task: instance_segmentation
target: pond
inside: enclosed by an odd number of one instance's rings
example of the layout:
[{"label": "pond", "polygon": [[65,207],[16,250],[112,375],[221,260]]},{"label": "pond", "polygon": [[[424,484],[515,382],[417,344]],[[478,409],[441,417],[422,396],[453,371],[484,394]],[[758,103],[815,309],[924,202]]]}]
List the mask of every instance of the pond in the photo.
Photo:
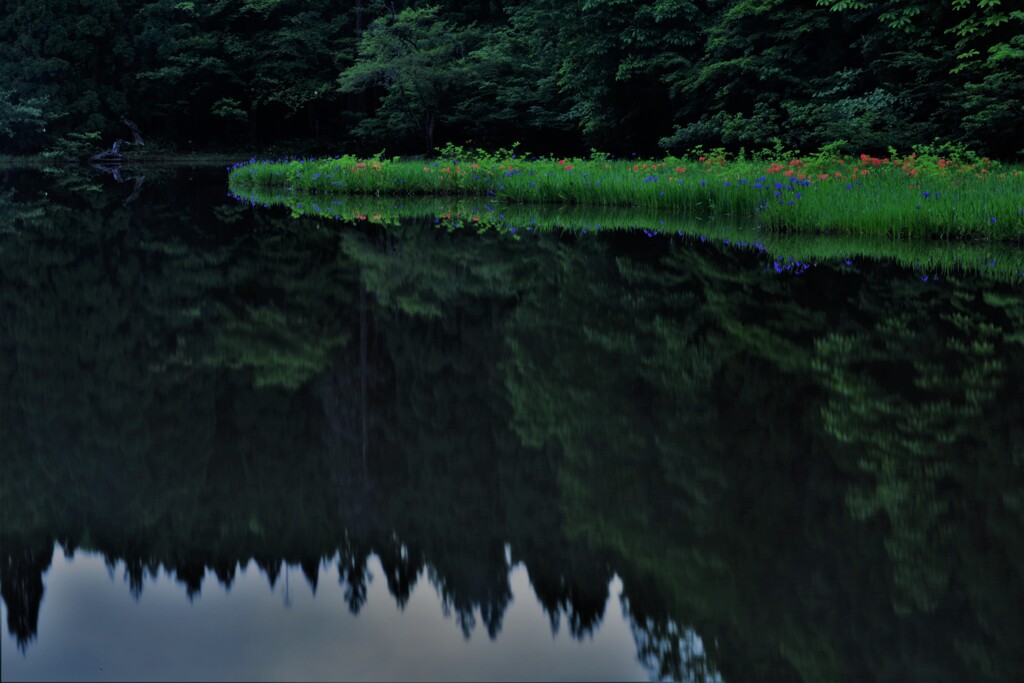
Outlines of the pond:
[{"label": "pond", "polygon": [[[498,230],[446,229],[428,209],[380,221],[303,214],[293,206],[255,206],[227,196],[223,167],[146,169],[144,181],[119,183],[103,173],[5,171],[0,189],[0,564],[2,679],[380,679],[1015,680],[1024,671],[1024,288],[1011,271],[912,262],[800,245],[723,237],[720,230]],[[1021,259],[1010,246],[998,259]]]}]

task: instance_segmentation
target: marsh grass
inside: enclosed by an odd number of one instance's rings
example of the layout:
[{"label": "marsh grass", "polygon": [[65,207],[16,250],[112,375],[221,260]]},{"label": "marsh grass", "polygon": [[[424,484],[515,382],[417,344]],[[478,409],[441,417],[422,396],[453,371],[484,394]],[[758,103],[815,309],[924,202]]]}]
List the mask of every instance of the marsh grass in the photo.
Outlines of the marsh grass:
[{"label": "marsh grass", "polygon": [[825,152],[804,159],[790,155],[781,161],[731,159],[724,155],[656,161],[615,161],[596,155],[591,159],[517,159],[512,156],[412,161],[343,157],[304,160],[250,161],[229,167],[229,187],[239,194],[255,189],[265,192],[296,192],[333,198],[352,195],[481,197],[505,204],[554,204],[651,209],[673,214],[751,221],[770,231],[918,238],[1021,240],[1024,236],[1024,174],[1019,167],[1004,167],[980,158],[949,159],[932,155],[885,158],[836,156]]},{"label": "marsh grass", "polygon": [[432,223],[438,230],[496,233],[518,241],[537,234],[569,232],[582,238],[610,231],[634,230],[654,239],[690,238],[758,252],[769,259],[766,267],[780,273],[797,273],[817,264],[856,268],[856,259],[890,260],[915,271],[922,280],[931,281],[958,274],[979,274],[1007,282],[1024,283],[1024,248],[1008,241],[897,239],[879,235],[845,234],[814,235],[764,230],[755,220],[739,221],[727,216],[683,215],[654,208],[543,204],[509,204],[482,197],[434,196],[424,197],[361,196],[331,196],[254,188],[247,193],[234,195],[237,200],[256,206],[287,208],[294,217],[309,217],[335,221],[395,226],[402,220],[419,219]]}]

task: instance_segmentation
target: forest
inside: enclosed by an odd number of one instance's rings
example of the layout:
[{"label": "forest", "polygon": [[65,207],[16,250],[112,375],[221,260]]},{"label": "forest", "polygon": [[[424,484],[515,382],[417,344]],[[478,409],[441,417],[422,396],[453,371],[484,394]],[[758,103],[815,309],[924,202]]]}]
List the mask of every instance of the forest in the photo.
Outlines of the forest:
[{"label": "forest", "polygon": [[491,150],[519,142],[536,154],[580,154],[592,149],[621,156],[655,156],[722,147],[734,152],[772,147],[812,151],[833,142],[841,152],[878,154],[936,144],[969,149],[1002,161],[1020,161],[1024,145],[1024,11],[1008,0],[479,0],[473,2],[374,0],[0,0],[0,154],[73,156],[95,152],[126,133],[119,117],[128,116],[145,133],[149,152],[372,153],[427,155],[446,142]]}]

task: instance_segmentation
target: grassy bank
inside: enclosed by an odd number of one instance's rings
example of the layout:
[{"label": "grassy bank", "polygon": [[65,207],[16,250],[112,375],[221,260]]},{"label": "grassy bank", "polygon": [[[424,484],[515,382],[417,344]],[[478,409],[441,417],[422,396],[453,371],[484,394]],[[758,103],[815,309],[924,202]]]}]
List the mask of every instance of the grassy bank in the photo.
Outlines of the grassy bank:
[{"label": "grassy bank", "polygon": [[239,195],[258,188],[262,193],[294,191],[329,197],[352,195],[390,195],[477,196],[503,204],[557,204],[654,209],[668,214],[726,217],[743,222],[750,220],[768,231],[910,237],[1017,240],[1024,238],[1024,170],[972,157],[948,159],[937,155],[913,155],[892,158],[844,157],[823,152],[806,158],[783,154],[777,159],[731,159],[721,154],[655,161],[627,161],[602,158],[525,160],[513,156],[417,161],[341,157],[305,160],[249,161],[229,167],[229,186]]},{"label": "grassy bank", "polygon": [[608,231],[635,230],[655,239],[685,237],[759,252],[766,257],[765,268],[783,275],[799,274],[819,264],[855,268],[858,259],[892,260],[915,272],[925,282],[934,282],[963,273],[976,274],[1007,282],[1024,283],[1024,248],[1011,242],[983,241],[894,240],[883,236],[861,235],[816,235],[763,231],[753,221],[739,222],[727,216],[685,216],[652,208],[612,207],[546,204],[509,204],[482,197],[394,197],[358,195],[343,197],[255,188],[234,197],[240,201],[265,208],[284,207],[296,217],[396,226],[400,221],[414,219],[429,221],[439,230],[496,233],[513,240],[527,239],[536,234],[568,231],[583,239]]}]

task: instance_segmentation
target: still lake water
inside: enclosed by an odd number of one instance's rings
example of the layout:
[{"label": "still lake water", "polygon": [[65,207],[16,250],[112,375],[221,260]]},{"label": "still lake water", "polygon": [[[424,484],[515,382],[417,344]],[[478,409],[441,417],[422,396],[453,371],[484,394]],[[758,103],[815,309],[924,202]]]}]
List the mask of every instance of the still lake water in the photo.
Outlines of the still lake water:
[{"label": "still lake water", "polygon": [[947,272],[927,280],[915,269],[859,257],[775,272],[772,256],[709,239],[630,233],[508,235],[438,230],[429,216],[388,227],[297,217],[228,199],[223,168],[153,170],[138,188],[101,174],[6,171],[0,185],[0,570],[2,679],[371,679],[1022,680],[1024,668],[1024,287],[979,273]]}]

